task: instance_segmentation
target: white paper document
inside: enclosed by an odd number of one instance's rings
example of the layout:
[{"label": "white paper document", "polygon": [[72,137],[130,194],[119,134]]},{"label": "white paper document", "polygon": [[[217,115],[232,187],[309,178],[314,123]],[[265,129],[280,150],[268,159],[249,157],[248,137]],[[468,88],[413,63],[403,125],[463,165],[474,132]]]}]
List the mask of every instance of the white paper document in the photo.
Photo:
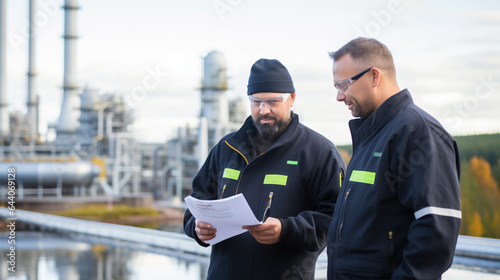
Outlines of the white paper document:
[{"label": "white paper document", "polygon": [[216,200],[200,200],[190,196],[186,197],[185,201],[190,211],[197,221],[199,221],[211,224],[213,228],[217,229],[216,236],[212,240],[204,241],[209,244],[213,245],[231,237],[238,235],[247,231],[241,227],[243,226],[250,225],[256,225],[261,223],[254,215],[244,196],[241,193],[236,195],[222,199]]}]

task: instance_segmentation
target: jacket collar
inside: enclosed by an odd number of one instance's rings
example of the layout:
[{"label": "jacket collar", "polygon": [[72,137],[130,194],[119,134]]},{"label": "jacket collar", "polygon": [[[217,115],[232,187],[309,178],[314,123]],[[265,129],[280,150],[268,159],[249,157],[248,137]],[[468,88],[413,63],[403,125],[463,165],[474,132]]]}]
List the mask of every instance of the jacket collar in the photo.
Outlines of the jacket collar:
[{"label": "jacket collar", "polygon": [[[251,154],[251,149],[253,149],[252,144],[249,138],[257,133],[257,129],[253,122],[252,116],[248,116],[242,127],[234,134],[227,139],[228,142],[234,147],[235,147],[247,157],[247,155],[249,159]],[[297,127],[299,126],[299,116],[292,112],[292,120],[287,128],[277,140],[269,149],[268,151],[275,148],[286,144],[295,138],[296,133],[298,133]]]},{"label": "jacket collar", "polygon": [[349,127],[350,127],[353,145],[353,150],[360,144],[369,140],[388,122],[394,118],[403,108],[413,103],[412,97],[407,89],[403,89],[403,90],[389,98],[370,115],[365,119],[360,118],[351,120],[349,122]]}]

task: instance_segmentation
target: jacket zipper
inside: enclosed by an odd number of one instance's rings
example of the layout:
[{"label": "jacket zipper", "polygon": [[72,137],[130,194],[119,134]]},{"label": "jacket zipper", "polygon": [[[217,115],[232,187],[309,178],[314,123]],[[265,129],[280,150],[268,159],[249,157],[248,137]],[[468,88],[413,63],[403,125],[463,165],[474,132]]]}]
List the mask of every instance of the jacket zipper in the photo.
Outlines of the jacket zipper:
[{"label": "jacket zipper", "polygon": [[[350,184],[349,187],[347,190],[345,195],[343,205],[342,203],[341,219],[338,232],[339,240],[340,242],[342,239],[342,232],[345,216],[345,210],[348,196],[352,188],[352,187]],[[354,147],[356,146],[357,148],[357,144],[356,142],[355,144],[353,139],[353,153],[352,157],[353,159],[355,155],[354,151],[355,151]],[[349,164],[349,166],[352,164],[356,164],[358,163],[356,162],[360,160],[358,158],[357,160],[355,163],[351,161]],[[348,184],[350,179],[350,175],[349,174],[349,180],[345,183]],[[345,175],[347,178],[347,172],[350,170],[348,169],[346,171],[346,175]],[[347,187],[347,185],[344,186]]]},{"label": "jacket zipper", "polygon": [[243,173],[248,165],[249,163],[246,157],[241,152],[231,145],[229,144],[227,140],[225,142],[229,147],[235,151],[240,155],[242,156],[246,163],[246,165],[241,172],[239,177],[238,180],[236,189],[235,194],[237,194],[239,187],[239,186]]},{"label": "jacket zipper", "polygon": [[387,267],[386,269],[388,274],[392,274],[395,268],[394,259],[394,244],[393,235],[394,237],[393,231],[389,231],[388,234],[387,254],[387,259],[386,264],[387,262]]},{"label": "jacket zipper", "polygon": [[342,231],[344,220],[346,204],[348,196],[351,190],[351,188],[350,186],[346,193],[344,199],[344,201],[342,205],[341,219],[339,229],[339,240],[342,240]]}]

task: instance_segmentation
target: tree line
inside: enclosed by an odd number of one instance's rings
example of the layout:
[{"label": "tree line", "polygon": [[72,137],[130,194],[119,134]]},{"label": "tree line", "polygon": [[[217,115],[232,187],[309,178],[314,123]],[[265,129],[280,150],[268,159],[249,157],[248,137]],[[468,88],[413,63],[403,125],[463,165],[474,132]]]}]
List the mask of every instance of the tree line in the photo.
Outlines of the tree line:
[{"label": "tree line", "polygon": [[461,188],[462,224],[460,234],[475,236],[495,238],[500,238],[500,138],[500,134],[484,134],[482,135],[460,136],[455,138],[459,148],[461,159],[461,180],[460,184]]}]

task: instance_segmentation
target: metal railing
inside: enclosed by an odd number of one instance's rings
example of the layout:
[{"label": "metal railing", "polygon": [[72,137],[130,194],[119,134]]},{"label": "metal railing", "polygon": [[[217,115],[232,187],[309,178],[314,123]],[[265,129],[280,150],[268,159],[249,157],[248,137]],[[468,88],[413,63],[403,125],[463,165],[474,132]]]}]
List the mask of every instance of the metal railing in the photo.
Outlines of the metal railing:
[{"label": "metal railing", "polygon": [[0,217],[9,218],[16,218],[16,221],[36,226],[42,230],[47,230],[92,236],[116,241],[124,243],[134,244],[138,248],[148,247],[162,249],[204,256],[210,256],[210,249],[199,246],[196,242],[183,234],[143,228],[92,221],[58,216],[54,215],[16,209],[13,216],[10,213],[9,209],[4,207],[0,207]]}]

